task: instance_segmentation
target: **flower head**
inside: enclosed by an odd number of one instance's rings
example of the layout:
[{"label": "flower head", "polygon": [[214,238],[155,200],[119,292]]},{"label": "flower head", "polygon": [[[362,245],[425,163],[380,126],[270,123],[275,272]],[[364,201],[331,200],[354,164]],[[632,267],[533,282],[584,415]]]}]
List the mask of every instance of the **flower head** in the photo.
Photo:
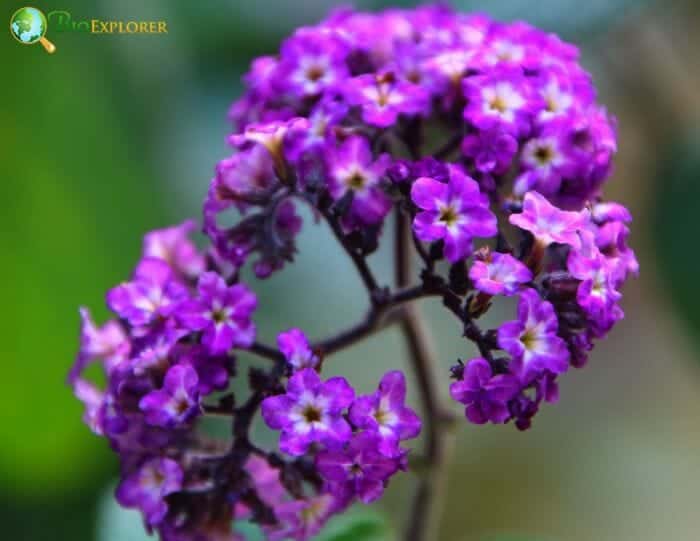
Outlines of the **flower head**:
[{"label": "flower head", "polygon": [[[345,377],[320,378],[324,356],[349,346],[406,313],[403,304],[425,296],[438,297],[459,323],[462,338],[477,346],[480,357],[452,368],[451,396],[463,405],[467,419],[475,424],[509,422],[524,431],[543,403],[558,399],[558,377],[571,366],[583,367],[593,347],[623,315],[620,292],[625,280],[639,271],[629,241],[631,215],[622,205],[603,201],[602,187],[610,175],[617,146],[616,120],[597,102],[591,78],[579,63],[578,48],[524,22],[500,23],[484,15],[464,15],[440,4],[371,14],[341,7],[319,24],[300,28],[282,43],[279,53],[255,59],[244,79],[245,93],[228,109],[234,132],[227,139],[236,150],[217,164],[203,208],[203,230],[209,245],[200,253],[191,239],[192,221],[146,234],[142,257],[130,279],[108,292],[107,304],[117,317],[100,326],[82,309],[80,347],[68,380],[90,430],[106,439],[121,463],[120,503],[140,509],[147,529],[166,541],[242,541],[230,522],[241,519],[256,523],[270,541],[311,539],[330,517],[358,501],[369,503],[380,497],[393,475],[410,467],[404,441],[418,436],[422,421],[406,403],[406,381],[402,371],[387,371],[374,392],[357,397]],[[313,344],[291,321],[277,337],[277,346],[256,341],[256,296],[240,277],[266,278],[295,261],[301,224],[300,204],[316,223],[324,219],[366,286],[371,307],[367,318]],[[397,287],[387,287],[373,269],[375,254],[387,254],[382,245],[396,241]],[[517,296],[517,318],[492,326],[494,295]],[[279,454],[252,434],[259,415],[279,436]],[[205,416],[228,416],[229,439],[209,438]],[[409,316],[402,327],[414,354],[423,353],[420,324]],[[404,272],[410,256],[420,256],[422,268],[413,277]],[[383,234],[390,211],[395,210],[397,234]],[[102,372],[93,383],[85,369],[93,361]],[[428,416],[442,416],[444,412],[426,408]],[[442,417],[424,420],[439,428]],[[262,364],[249,364],[249,356],[261,357]]]}]

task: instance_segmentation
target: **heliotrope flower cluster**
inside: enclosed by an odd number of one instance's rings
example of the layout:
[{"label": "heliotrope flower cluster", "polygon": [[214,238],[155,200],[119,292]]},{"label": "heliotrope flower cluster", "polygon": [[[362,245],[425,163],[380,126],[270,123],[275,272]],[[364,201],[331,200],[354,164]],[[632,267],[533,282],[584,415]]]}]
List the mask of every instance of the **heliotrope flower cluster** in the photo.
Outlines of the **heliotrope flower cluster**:
[{"label": "heliotrope flower cluster", "polygon": [[[193,222],[149,233],[130,279],[108,291],[106,301],[115,317],[99,327],[82,308],[81,345],[68,381],[85,407],[85,421],[96,434],[106,437],[121,460],[122,474],[116,497],[122,505],[141,509],[146,527],[168,541],[241,540],[232,526],[238,519],[256,522],[269,539],[309,539],[332,516],[356,502],[370,503],[380,497],[393,475],[408,468],[407,441],[420,435],[422,421],[406,403],[406,379],[401,371],[387,371],[372,394],[360,394],[343,376],[324,378],[321,371],[329,355],[406,315],[400,304],[435,295],[459,319],[465,337],[477,350],[452,367],[450,393],[472,423],[512,423],[520,429],[527,429],[542,403],[558,399],[557,379],[571,367],[583,367],[595,340],[603,338],[622,317],[620,288],[639,266],[627,242],[631,215],[622,205],[603,201],[601,187],[610,174],[617,145],[614,119],[597,103],[590,75],[579,65],[577,48],[522,22],[503,24],[482,15],[463,15],[441,6],[367,14],[341,8],[317,26],[301,28],[284,41],[278,55],[255,59],[245,79],[247,91],[230,109],[232,155],[218,162],[203,208],[203,229],[210,246],[200,251],[191,240]],[[277,334],[277,348],[257,340],[257,296],[239,277],[250,261],[256,278],[264,279],[293,261],[302,224],[298,209],[304,204],[325,221],[360,274],[371,301],[367,319],[326,340],[312,342],[293,323]],[[423,266],[417,285],[393,289],[378,282],[368,263],[391,212],[407,227]],[[239,371],[236,357],[241,350],[264,358],[269,367],[248,369],[247,394],[234,394],[228,387]],[[503,297],[515,298],[512,316],[495,328],[481,328],[478,319]],[[279,437],[278,449],[261,449],[251,439],[249,426],[257,413]],[[225,415],[232,425],[230,442],[208,436],[201,419]],[[84,369],[93,362],[102,364],[107,384],[101,389],[86,378]]]}]

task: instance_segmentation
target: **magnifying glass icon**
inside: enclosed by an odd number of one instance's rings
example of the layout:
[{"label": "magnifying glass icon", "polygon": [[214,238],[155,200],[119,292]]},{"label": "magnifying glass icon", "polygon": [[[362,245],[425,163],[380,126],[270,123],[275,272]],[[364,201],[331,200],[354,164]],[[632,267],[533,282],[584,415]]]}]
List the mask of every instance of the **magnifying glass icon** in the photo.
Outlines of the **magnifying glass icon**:
[{"label": "magnifying glass icon", "polygon": [[24,7],[17,10],[12,16],[10,20],[10,31],[14,38],[22,44],[29,45],[39,42],[49,54],[56,52],[56,46],[45,37],[48,25],[45,15],[38,9],[31,7]]}]

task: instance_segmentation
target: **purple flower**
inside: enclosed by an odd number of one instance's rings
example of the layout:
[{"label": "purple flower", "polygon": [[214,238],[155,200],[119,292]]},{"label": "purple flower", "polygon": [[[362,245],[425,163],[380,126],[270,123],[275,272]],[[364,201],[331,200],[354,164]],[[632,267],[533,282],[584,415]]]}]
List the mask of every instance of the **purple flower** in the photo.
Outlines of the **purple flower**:
[{"label": "purple flower", "polygon": [[237,153],[219,162],[216,167],[216,175],[211,184],[207,202],[211,210],[219,212],[234,204],[242,211],[246,210],[250,204],[261,204],[267,202],[271,195],[274,188],[278,186],[272,159],[268,151],[262,145],[256,145],[251,148]]},{"label": "purple flower", "polygon": [[616,221],[624,223],[630,223],[632,220],[632,216],[628,209],[619,203],[611,202],[599,202],[592,206],[592,218],[594,222],[601,225],[612,221]]},{"label": "purple flower", "polygon": [[76,380],[91,361],[98,359],[104,361],[107,371],[130,356],[131,344],[122,326],[116,321],[112,320],[107,322],[101,327],[97,327],[91,317],[89,310],[83,307],[80,311],[81,322],[80,335],[80,348],[68,377],[70,384]]},{"label": "purple flower", "polygon": [[492,369],[488,361],[482,358],[477,358],[469,361],[465,367],[462,379],[451,384],[450,389],[450,395],[456,401],[466,405],[465,414],[468,420],[475,424],[483,424],[489,421],[496,424],[505,422],[510,416],[507,405],[508,401],[515,395],[519,388],[518,379],[511,375],[493,375]]},{"label": "purple flower", "polygon": [[331,197],[336,201],[343,199],[347,194],[352,194],[352,201],[348,214],[348,220],[359,225],[373,225],[381,222],[391,208],[391,201],[380,187],[380,181],[389,163],[388,155],[382,155],[374,162],[368,141],[362,136],[352,136],[346,140],[337,148],[328,153],[329,189]]},{"label": "purple flower", "polygon": [[580,246],[579,231],[585,228],[589,218],[587,211],[576,212],[572,211],[563,211],[551,204],[539,193],[533,191],[527,193],[524,198],[523,209],[522,213],[510,215],[509,222],[533,234],[535,238],[546,246],[553,243],[567,244],[577,250]]},{"label": "purple flower", "polygon": [[293,138],[290,142],[288,154],[293,161],[298,164],[298,168],[302,169],[302,164],[299,160],[302,155],[310,150],[319,152],[323,152],[323,145],[330,137],[331,132],[330,128],[338,124],[347,113],[349,107],[342,99],[332,96],[320,100],[309,114],[309,128],[304,132],[299,132],[299,136]]},{"label": "purple flower", "polygon": [[309,29],[301,29],[293,36],[285,41],[282,47],[278,76],[283,91],[287,91],[296,98],[303,98],[320,94],[324,90],[332,86],[348,76],[348,72],[345,60],[348,50],[341,40],[331,34]]},{"label": "purple flower", "polygon": [[486,75],[482,75],[469,77],[464,80],[464,93],[467,99],[467,106],[464,112],[464,118],[469,122],[482,130],[496,128],[517,136],[526,135],[530,129],[532,114],[537,107],[539,101],[533,99],[532,92],[528,82],[519,69],[499,68],[492,71]]},{"label": "purple flower", "polygon": [[555,195],[560,188],[562,179],[570,169],[568,159],[561,147],[561,139],[558,133],[550,132],[529,140],[523,147],[521,157],[521,163],[525,170],[516,180],[514,190],[515,194],[522,194],[533,189],[544,195]]},{"label": "purple flower", "polygon": [[565,343],[557,334],[558,326],[557,316],[551,303],[541,299],[536,290],[526,289],[520,295],[517,320],[503,323],[498,330],[498,346],[512,356],[510,368],[513,373],[520,376],[522,380],[526,383],[546,369],[554,373],[564,373],[568,368],[569,353]]},{"label": "purple flower", "polygon": [[102,418],[101,414],[104,401],[104,393],[91,383],[81,379],[76,379],[73,383],[73,390],[75,397],[83,403],[85,407],[85,411],[83,417],[83,422],[91,429],[93,433],[99,436],[104,435],[104,430],[102,424]]},{"label": "purple flower", "polygon": [[629,228],[621,221],[608,221],[595,228],[595,242],[600,251],[606,258],[610,268],[613,281],[616,285],[622,284],[629,275],[637,275],[639,270],[639,265],[634,252],[627,244],[627,238],[629,235]]},{"label": "purple flower", "polygon": [[239,284],[228,287],[222,277],[212,271],[201,275],[198,285],[198,295],[196,299],[183,305],[178,312],[178,317],[186,328],[196,331],[203,331],[202,343],[214,354],[223,353],[236,346],[249,347],[255,339],[256,328],[250,317],[257,306],[257,298],[245,285]]},{"label": "purple flower", "polygon": [[252,145],[259,144],[266,148],[273,160],[275,172],[280,179],[286,178],[285,145],[291,145],[294,139],[308,130],[309,123],[306,118],[296,117],[285,121],[274,121],[266,123],[248,124],[243,133],[229,136],[228,140],[233,146],[244,149]]},{"label": "purple flower", "polygon": [[397,118],[400,114],[409,115],[418,115],[426,113],[429,105],[427,92],[421,87],[406,81],[398,80],[391,72],[377,75],[371,74],[361,75],[348,81],[345,92],[346,99],[352,105],[361,106],[363,120],[368,124],[379,127],[387,127],[396,122]]},{"label": "purple flower", "polygon": [[478,253],[475,261],[469,271],[469,277],[477,290],[490,295],[503,295],[508,296],[516,294],[523,284],[530,282],[533,278],[532,272],[519,260],[508,254],[493,252],[481,258]]},{"label": "purple flower", "polygon": [[110,290],[107,295],[107,303],[110,309],[136,327],[147,326],[156,322],[170,317],[182,302],[188,298],[187,289],[175,278],[172,270],[166,262],[161,259],[148,257],[141,260],[134,271],[131,282],[124,283]]},{"label": "purple flower", "polygon": [[428,177],[419,178],[412,186],[411,199],[423,211],[418,213],[413,222],[414,231],[420,240],[428,242],[444,239],[445,245],[445,257],[451,262],[456,262],[470,254],[472,250],[472,238],[477,237],[489,237],[495,235],[497,231],[496,218],[489,209],[487,198],[479,192],[478,184],[455,167],[451,167],[449,183],[445,184]]},{"label": "purple flower", "polygon": [[225,354],[213,356],[209,354],[208,349],[200,345],[178,344],[173,350],[172,355],[174,362],[191,365],[197,374],[198,380],[197,388],[201,397],[209,394],[216,390],[224,390],[227,388],[235,366],[235,358]]},{"label": "purple flower", "polygon": [[[280,480],[280,470],[270,465],[266,459],[252,454],[247,460],[245,464],[245,470],[248,474],[258,493],[263,502],[269,506],[275,508],[286,501],[286,491]],[[235,508],[235,519],[249,519],[252,513],[250,507],[242,502],[237,502]]]},{"label": "purple flower", "polygon": [[462,144],[462,151],[464,155],[473,159],[476,169],[483,173],[503,174],[507,171],[518,148],[517,140],[510,134],[496,129],[492,129],[472,134],[466,136]]},{"label": "purple flower", "polygon": [[475,51],[460,47],[453,49],[449,49],[432,56],[423,62],[422,68],[428,75],[433,83],[432,85],[436,91],[443,92],[448,92],[452,88],[458,88],[467,70],[470,66]]},{"label": "purple flower", "polygon": [[551,403],[558,401],[558,384],[556,380],[556,374],[549,372],[545,372],[525,387],[509,401],[508,405],[511,416],[517,428],[522,431],[530,428],[534,415],[538,412],[540,404],[543,400]]},{"label": "purple flower", "polygon": [[568,75],[560,70],[555,71],[553,70],[548,72],[545,80],[537,87],[537,91],[541,97],[544,103],[544,108],[538,115],[538,119],[542,124],[565,115],[575,105],[575,97],[569,86]]},{"label": "purple flower", "polygon": [[290,539],[297,541],[307,541],[317,534],[333,513],[342,509],[343,503],[338,501],[337,497],[331,493],[325,492],[309,498],[286,502],[275,507],[275,514],[278,520],[277,524],[273,526],[264,526],[263,529],[269,541],[282,541]]},{"label": "purple flower", "polygon": [[122,506],[139,508],[143,513],[147,524],[151,526],[159,524],[164,518],[168,510],[168,506],[165,498],[169,495],[180,490],[183,485],[183,471],[177,462],[168,458],[154,458],[147,461],[123,479],[116,491],[116,498]]},{"label": "purple flower", "polygon": [[320,474],[327,482],[332,492],[343,494],[348,498],[357,497],[365,504],[373,502],[382,495],[386,481],[398,470],[398,461],[378,452],[378,448],[381,444],[377,433],[366,431],[355,435],[343,450],[328,450],[320,452],[316,458],[315,464]]},{"label": "purple flower", "polygon": [[187,330],[167,328],[154,336],[150,337],[142,346],[137,355],[129,361],[129,367],[137,377],[149,373],[162,373],[168,368],[170,355],[171,351],[180,338],[187,334]]},{"label": "purple flower", "polygon": [[294,240],[301,228],[302,220],[296,213],[294,202],[289,199],[278,200],[258,213],[250,215],[231,228],[221,230],[216,223],[217,207],[210,194],[205,209],[205,224],[206,232],[216,247],[216,255],[237,268],[241,268],[253,253],[259,253],[259,258],[253,266],[257,278],[266,278],[274,271],[281,269],[285,262],[291,261],[296,250]]},{"label": "purple flower", "polygon": [[594,234],[590,231],[584,231],[581,235],[582,243],[581,250],[569,252],[567,264],[570,274],[581,281],[577,291],[577,302],[601,330],[607,331],[622,315],[621,310],[616,305],[622,296],[615,288],[614,280],[616,267],[599,250],[595,242]]},{"label": "purple flower", "polygon": [[198,377],[196,371],[188,364],[179,364],[170,368],[165,375],[162,389],[153,391],[144,396],[139,403],[139,407],[144,413],[146,421],[153,426],[172,427],[184,424],[199,412]]},{"label": "purple flower", "polygon": [[189,236],[195,228],[194,221],[188,220],[179,225],[171,227],[153,231],[145,235],[143,245],[143,257],[151,257],[161,259],[168,263],[174,272],[184,277],[195,278],[204,270],[205,264],[204,259],[198,252],[196,246],[190,241]]},{"label": "purple flower", "polygon": [[288,382],[286,394],[266,398],[262,404],[262,414],[265,421],[270,428],[282,431],[279,444],[281,450],[291,455],[298,456],[304,454],[312,442],[319,442],[327,446],[336,448],[349,440],[352,430],[343,417],[343,410],[351,404],[354,398],[354,390],[343,377],[333,377],[322,383],[317,373],[313,369],[307,368],[295,373]]},{"label": "purple flower", "polygon": [[[228,110],[235,132],[226,139],[236,150],[217,164],[203,208],[203,230],[210,244],[200,253],[192,241],[193,221],[154,231],[144,236],[143,257],[129,280],[108,292],[107,303],[118,316],[99,327],[82,309],[81,344],[68,383],[82,405],[84,422],[113,448],[121,463],[120,503],[142,510],[146,529],[166,541],[240,541],[244,536],[233,529],[237,520],[251,521],[272,541],[311,539],[330,517],[358,501],[376,501],[395,473],[407,470],[409,452],[402,442],[418,436],[422,421],[406,403],[406,381],[401,371],[389,371],[369,394],[358,396],[344,377],[321,379],[322,355],[363,336],[375,317],[319,342],[318,352],[300,329],[284,327],[273,346],[255,343],[256,295],[238,280],[251,268],[256,278],[265,278],[295,260],[301,220],[296,202],[308,205],[311,217],[326,217],[368,287],[373,317],[422,292],[441,295],[449,311],[476,318],[486,316],[495,295],[518,296],[517,316],[494,330],[468,324],[464,334],[482,350],[484,357],[453,367],[450,392],[472,423],[510,423],[524,431],[542,404],[558,398],[557,377],[571,366],[582,367],[595,343],[622,317],[619,289],[639,265],[628,243],[630,214],[622,205],[602,202],[602,186],[610,174],[617,141],[615,120],[597,103],[590,75],[580,66],[577,48],[523,22],[499,23],[484,15],[464,15],[442,4],[370,14],[340,7],[320,24],[297,29],[276,54],[255,59],[244,78],[245,92]],[[383,223],[393,210],[411,215],[415,249],[425,266],[418,286],[400,283],[394,291],[368,268],[384,241]],[[260,418],[279,434],[280,455],[247,437]],[[209,439],[204,416],[232,415],[228,440]],[[102,389],[82,375],[89,362],[97,362],[106,382]],[[262,358],[263,366],[248,365],[249,353]],[[239,363],[237,349],[247,349]]]},{"label": "purple flower", "polygon": [[296,117],[285,121],[275,121],[263,123],[248,124],[242,133],[229,136],[228,140],[231,145],[238,148],[245,148],[255,144],[259,144],[266,148],[272,157],[276,159],[282,155],[283,145],[288,138],[292,137],[298,132],[302,132],[308,129],[308,120],[300,117]]},{"label": "purple flower", "polygon": [[313,351],[305,334],[299,328],[292,328],[287,331],[280,333],[277,338],[278,347],[285,357],[288,363],[296,370],[301,370],[307,368],[315,368],[319,365],[320,361],[319,357]]},{"label": "purple flower", "polygon": [[401,454],[399,446],[400,441],[417,437],[421,429],[421,420],[413,410],[405,406],[406,390],[405,377],[401,371],[390,371],[383,376],[375,393],[356,398],[349,410],[349,417],[353,426],[377,434],[377,448],[384,456],[395,457]]}]

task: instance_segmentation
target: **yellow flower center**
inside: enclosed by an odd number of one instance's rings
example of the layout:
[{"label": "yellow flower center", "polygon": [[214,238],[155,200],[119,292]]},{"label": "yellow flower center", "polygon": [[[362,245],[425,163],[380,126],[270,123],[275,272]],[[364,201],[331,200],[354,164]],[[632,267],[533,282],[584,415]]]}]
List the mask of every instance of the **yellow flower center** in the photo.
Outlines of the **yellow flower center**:
[{"label": "yellow flower center", "polygon": [[493,97],[489,103],[490,109],[501,113],[505,113],[507,109],[507,105],[505,101],[502,97],[497,95]]},{"label": "yellow flower center", "polygon": [[447,206],[440,210],[439,220],[447,225],[448,227],[453,225],[457,222],[458,218],[458,214],[452,206]]}]

